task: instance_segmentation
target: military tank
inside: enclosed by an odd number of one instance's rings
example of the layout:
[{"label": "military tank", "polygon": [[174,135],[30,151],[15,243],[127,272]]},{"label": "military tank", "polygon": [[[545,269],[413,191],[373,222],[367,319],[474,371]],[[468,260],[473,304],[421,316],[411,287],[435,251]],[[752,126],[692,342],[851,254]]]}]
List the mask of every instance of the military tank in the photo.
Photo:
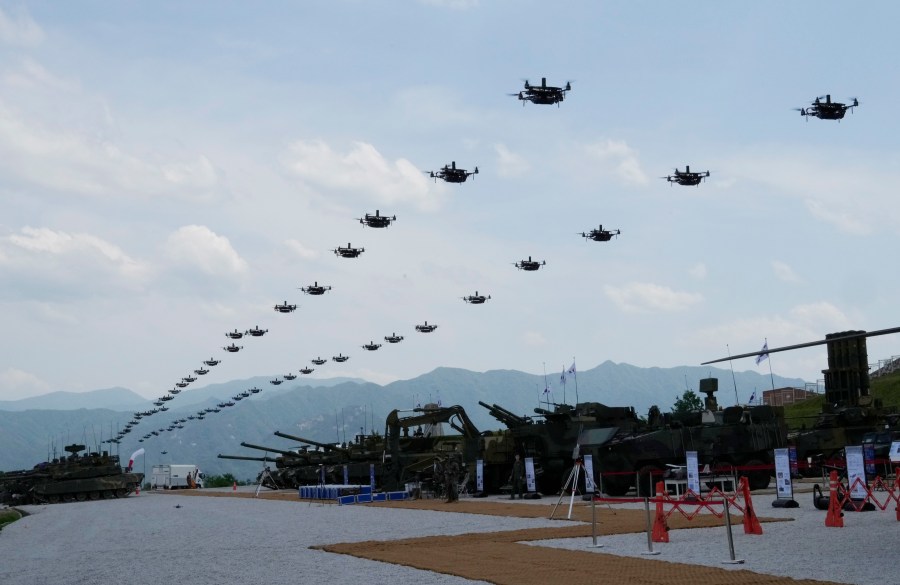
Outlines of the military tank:
[{"label": "military tank", "polygon": [[117,456],[105,452],[79,454],[87,448],[83,445],[73,444],[63,448],[70,455],[36,465],[33,469],[8,472],[0,476],[0,501],[7,503],[25,504],[36,503],[53,503],[105,499],[126,497],[141,485],[144,475],[121,467]]},{"label": "military tank", "polygon": [[552,409],[534,408],[535,416],[517,415],[496,404],[489,404],[479,401],[480,405],[488,410],[491,415],[506,426],[513,443],[506,466],[496,466],[491,469],[489,475],[490,484],[504,481],[510,474],[514,453],[533,458],[537,488],[543,494],[556,494],[563,488],[578,454],[574,452],[578,446],[586,441],[597,443],[608,438],[617,432],[632,433],[644,427],[645,423],[636,415],[633,407],[612,407],[596,402],[579,403],[575,405],[555,404]]},{"label": "military tank", "polygon": [[697,451],[699,464],[718,471],[736,469],[740,475],[746,475],[751,489],[764,489],[770,485],[773,449],[787,446],[787,431],[782,408],[765,405],[719,408],[714,394],[718,389],[718,381],[715,377],[700,380],[700,392],[706,394],[703,411],[660,414],[658,407],[651,407],[646,426],[642,428],[621,429],[594,442],[588,436],[582,440],[581,451],[593,455],[594,469],[605,492],[613,496],[622,496],[637,484],[639,495],[651,495],[654,485],[670,465],[684,466],[687,451]]}]

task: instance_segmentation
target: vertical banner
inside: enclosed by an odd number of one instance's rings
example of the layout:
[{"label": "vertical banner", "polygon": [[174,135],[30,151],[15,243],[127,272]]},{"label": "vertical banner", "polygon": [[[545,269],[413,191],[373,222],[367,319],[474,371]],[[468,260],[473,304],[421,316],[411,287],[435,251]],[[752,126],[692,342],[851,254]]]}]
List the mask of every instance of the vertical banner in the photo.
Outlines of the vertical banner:
[{"label": "vertical banner", "polygon": [[699,496],[701,492],[698,467],[698,455],[696,451],[687,451],[686,454],[687,480],[687,488],[695,494]]},{"label": "vertical banner", "polygon": [[585,494],[592,494],[597,490],[594,481],[594,475],[592,459],[592,454],[587,454],[583,456],[583,462],[585,477]]},{"label": "vertical banner", "polygon": [[349,474],[348,465],[344,464],[346,465],[343,465],[343,481],[344,485],[349,485]]},{"label": "vertical banner", "polygon": [[532,492],[536,492],[535,475],[533,457],[526,457],[525,460],[526,482],[527,491],[530,493]]},{"label": "vertical banner", "polygon": [[374,491],[375,487],[375,465],[374,463],[370,463],[370,485],[373,491]]},{"label": "vertical banner", "polygon": [[799,477],[799,468],[797,450],[795,446],[788,447],[791,477]]},{"label": "vertical banner", "polygon": [[320,465],[319,470],[319,481],[320,485],[324,485],[325,483],[325,469],[324,465]]},{"label": "vertical banner", "polygon": [[900,463],[900,441],[893,441],[891,445],[890,452],[890,459],[892,463]]},{"label": "vertical banner", "polygon": [[865,471],[868,476],[876,476],[875,451],[875,447],[873,443],[868,443],[863,446],[864,459],[865,463]]},{"label": "vertical banner", "polygon": [[[862,446],[846,446],[845,451],[848,481],[851,488],[851,499],[857,499],[861,500],[867,497],[865,468],[863,452]],[[861,482],[857,484],[857,478]]]},{"label": "vertical banner", "polygon": [[777,497],[779,499],[793,500],[791,474],[790,452],[788,448],[780,448],[774,450]]},{"label": "vertical banner", "polygon": [[476,463],[476,492],[484,492],[483,471],[483,460],[477,458]]}]

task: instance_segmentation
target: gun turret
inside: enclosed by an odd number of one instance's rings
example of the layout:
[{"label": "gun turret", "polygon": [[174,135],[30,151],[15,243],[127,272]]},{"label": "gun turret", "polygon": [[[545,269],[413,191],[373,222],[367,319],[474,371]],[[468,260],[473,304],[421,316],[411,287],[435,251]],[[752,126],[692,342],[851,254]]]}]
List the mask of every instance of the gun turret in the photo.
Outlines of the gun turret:
[{"label": "gun turret", "polygon": [[227,455],[219,454],[218,457],[222,459],[241,460],[255,461],[277,463],[278,460],[267,457],[259,457],[241,456]]},{"label": "gun turret", "polygon": [[274,435],[291,440],[316,446],[321,448],[329,452],[334,451],[349,455],[349,451],[348,449],[325,443],[323,443],[308,439],[283,433],[275,430]]},{"label": "gun turret", "polygon": [[490,405],[479,400],[479,404],[489,410],[489,413],[500,422],[506,425],[510,429],[519,427],[527,424],[531,422],[529,418],[527,417],[517,415],[506,409],[496,404]]},{"label": "gun turret", "polygon": [[280,454],[286,457],[297,458],[303,457],[303,455],[289,451],[274,448],[255,445],[244,442],[243,441],[240,445],[248,448]]}]

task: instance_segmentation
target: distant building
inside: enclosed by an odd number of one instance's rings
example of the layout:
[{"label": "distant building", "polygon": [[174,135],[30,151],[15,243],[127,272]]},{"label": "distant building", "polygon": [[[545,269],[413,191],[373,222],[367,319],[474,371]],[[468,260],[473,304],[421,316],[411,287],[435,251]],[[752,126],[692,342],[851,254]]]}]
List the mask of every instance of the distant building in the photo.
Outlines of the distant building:
[{"label": "distant building", "polygon": [[762,400],[762,404],[774,406],[784,406],[799,402],[818,395],[817,393],[799,388],[785,387],[772,390],[767,390],[763,391]]}]

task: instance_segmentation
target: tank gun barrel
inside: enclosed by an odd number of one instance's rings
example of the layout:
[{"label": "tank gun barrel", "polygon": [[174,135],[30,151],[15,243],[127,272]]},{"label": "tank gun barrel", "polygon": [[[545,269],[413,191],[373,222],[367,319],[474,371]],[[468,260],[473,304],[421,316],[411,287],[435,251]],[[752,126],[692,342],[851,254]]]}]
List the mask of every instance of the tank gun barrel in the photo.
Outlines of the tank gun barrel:
[{"label": "tank gun barrel", "polygon": [[277,463],[277,460],[267,457],[257,457],[245,456],[227,455],[219,454],[218,458],[224,459],[237,460],[242,460],[255,461]]},{"label": "tank gun barrel", "polygon": [[281,454],[286,457],[298,458],[302,456],[297,453],[293,452],[275,448],[260,446],[244,442],[243,441],[240,445],[247,448]]},{"label": "tank gun barrel", "polygon": [[479,404],[488,410],[491,415],[500,422],[511,428],[522,426],[528,423],[529,418],[517,415],[506,409],[496,404],[490,405],[479,400]]},{"label": "tank gun barrel", "polygon": [[336,451],[342,453],[348,454],[349,450],[341,447],[304,438],[277,431],[275,431],[274,435],[291,440],[309,444],[315,446],[320,447],[327,451]]}]

